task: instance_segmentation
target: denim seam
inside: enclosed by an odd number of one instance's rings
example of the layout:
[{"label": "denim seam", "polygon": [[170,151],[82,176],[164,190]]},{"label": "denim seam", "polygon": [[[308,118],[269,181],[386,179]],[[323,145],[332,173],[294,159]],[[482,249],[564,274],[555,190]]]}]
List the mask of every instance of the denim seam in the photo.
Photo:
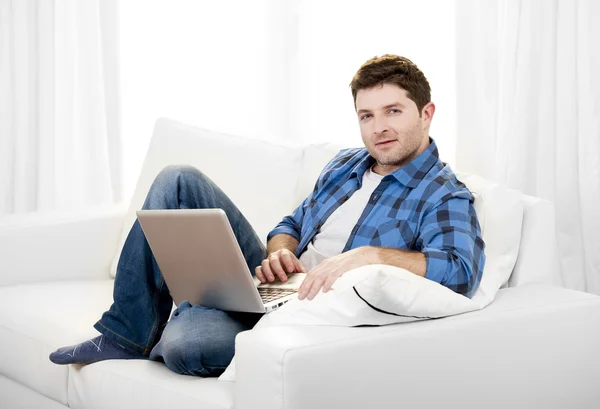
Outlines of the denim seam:
[{"label": "denim seam", "polygon": [[121,339],[126,341],[132,345],[142,349],[145,352],[141,352],[145,355],[147,355],[146,350],[147,352],[148,348],[144,346],[139,345],[125,337],[119,334],[118,334],[109,328],[105,326],[100,322],[95,323],[100,326],[112,334]]},{"label": "denim seam", "polygon": [[[157,333],[159,325],[159,318],[158,320],[159,312],[159,308],[160,296],[164,286],[165,281],[161,273],[160,279],[160,283],[158,287],[158,291],[155,292],[154,297],[154,308],[156,312],[157,319],[155,321],[148,339],[145,345],[152,345]],[[147,350],[149,354],[153,346],[144,348],[146,352]]]}]

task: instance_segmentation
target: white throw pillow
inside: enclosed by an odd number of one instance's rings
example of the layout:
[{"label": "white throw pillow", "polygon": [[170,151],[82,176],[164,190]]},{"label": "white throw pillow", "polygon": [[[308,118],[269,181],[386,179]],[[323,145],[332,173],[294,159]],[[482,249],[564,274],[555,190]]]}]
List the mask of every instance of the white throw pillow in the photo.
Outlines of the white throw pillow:
[{"label": "white throw pillow", "polygon": [[463,182],[475,197],[474,206],[477,214],[485,244],[486,261],[481,282],[472,299],[483,307],[489,304],[494,298],[497,292],[509,279],[517,260],[521,239],[523,216],[523,197],[521,193],[476,175],[472,175],[456,172],[458,179]]}]

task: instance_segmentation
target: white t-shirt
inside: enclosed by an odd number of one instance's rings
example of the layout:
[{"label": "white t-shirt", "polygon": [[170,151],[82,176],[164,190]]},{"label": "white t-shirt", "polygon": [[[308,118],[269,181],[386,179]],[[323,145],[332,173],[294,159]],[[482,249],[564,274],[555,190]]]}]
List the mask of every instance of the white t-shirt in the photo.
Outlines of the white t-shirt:
[{"label": "white t-shirt", "polygon": [[350,198],[333,212],[322,226],[320,232],[316,234],[308,245],[305,251],[301,254],[300,259],[304,266],[309,270],[316,266],[324,260],[341,253],[350,235],[352,230],[358,221],[369,200],[371,195],[384,177],[375,173],[369,168],[364,174],[361,188],[352,194]]}]

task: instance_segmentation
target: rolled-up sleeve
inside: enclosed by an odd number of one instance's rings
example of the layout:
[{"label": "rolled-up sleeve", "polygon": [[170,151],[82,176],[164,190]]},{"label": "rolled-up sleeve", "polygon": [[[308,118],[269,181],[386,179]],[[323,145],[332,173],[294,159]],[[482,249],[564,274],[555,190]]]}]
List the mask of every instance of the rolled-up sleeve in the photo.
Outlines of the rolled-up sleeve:
[{"label": "rolled-up sleeve", "polygon": [[453,197],[441,203],[427,214],[423,218],[420,231],[419,246],[426,259],[426,278],[439,283],[458,293],[472,298],[480,282],[485,262],[484,248],[485,248],[475,210],[470,200],[460,197]]},{"label": "rolled-up sleeve", "polygon": [[267,236],[267,242],[273,236],[280,234],[287,234],[294,237],[299,241],[301,240],[301,232],[302,222],[304,214],[304,207],[307,201],[310,200],[311,195],[306,199],[296,208],[292,214],[284,217],[281,222],[279,222],[273,230],[271,230]]}]

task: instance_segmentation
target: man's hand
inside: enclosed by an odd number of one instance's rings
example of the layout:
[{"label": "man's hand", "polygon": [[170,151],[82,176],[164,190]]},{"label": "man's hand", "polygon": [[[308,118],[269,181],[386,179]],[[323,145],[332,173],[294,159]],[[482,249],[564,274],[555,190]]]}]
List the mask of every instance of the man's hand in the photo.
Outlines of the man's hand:
[{"label": "man's hand", "polygon": [[287,282],[287,274],[292,273],[296,273],[306,272],[306,269],[300,261],[298,260],[293,252],[287,249],[280,249],[269,254],[267,258],[262,261],[261,265],[256,267],[255,272],[257,277],[261,283],[272,282],[274,281],[276,276],[281,282]]},{"label": "man's hand", "polygon": [[360,247],[325,260],[308,272],[308,274],[299,288],[298,292],[300,301],[305,298],[312,300],[322,288],[324,292],[328,292],[337,279],[346,272],[358,267],[375,263],[373,247]]},{"label": "man's hand", "polygon": [[370,246],[362,246],[330,258],[324,261],[310,271],[298,290],[299,300],[306,298],[311,301],[322,288],[324,292],[328,292],[337,278],[338,278],[346,272],[359,267],[372,264],[383,264],[403,268],[417,275],[424,277],[426,273],[426,261],[425,257],[421,252],[411,251],[406,251],[395,249]]}]

